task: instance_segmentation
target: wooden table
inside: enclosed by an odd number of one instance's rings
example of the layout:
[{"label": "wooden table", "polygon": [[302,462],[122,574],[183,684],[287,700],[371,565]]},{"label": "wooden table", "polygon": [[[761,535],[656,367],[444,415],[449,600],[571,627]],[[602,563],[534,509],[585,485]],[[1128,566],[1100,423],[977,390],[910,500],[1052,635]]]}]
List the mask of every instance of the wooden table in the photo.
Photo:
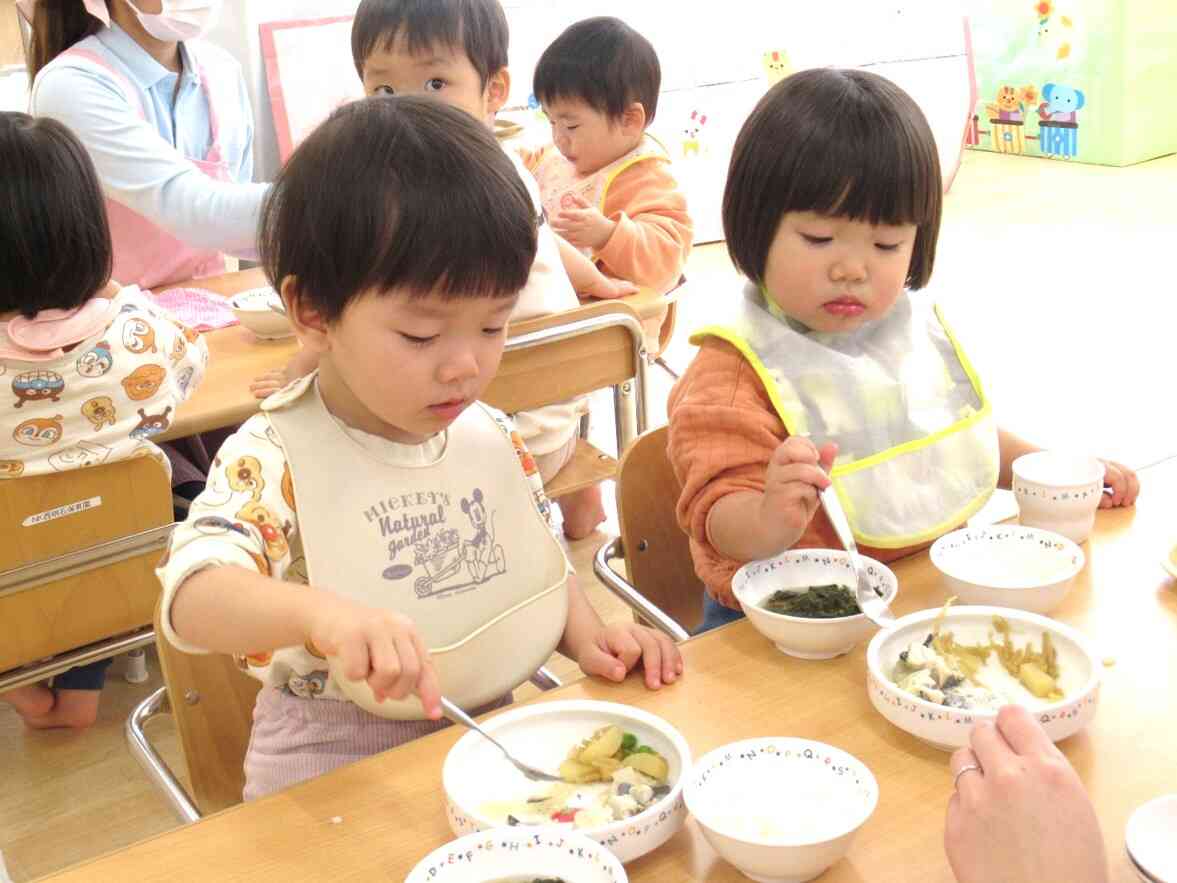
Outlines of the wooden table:
[{"label": "wooden table", "polygon": [[[943,817],[952,788],[947,756],[890,725],[868,704],[863,647],[835,661],[806,662],[781,655],[744,621],[689,641],[682,646],[688,673],[677,685],[652,694],[634,676],[618,687],[584,679],[534,700],[588,698],[633,703],[667,719],[682,731],[696,757],[726,742],[763,735],[791,735],[824,741],[850,751],[870,767],[880,783],[880,802],[846,858],[822,878],[823,883],[951,881],[942,846]],[[58,874],[57,881],[214,879],[244,881],[401,880],[422,856],[451,838],[443,808],[441,766],[447,751],[463,733],[452,729],[374,757],[253,804],[241,806]],[[1086,783],[1101,817],[1114,881],[1134,881],[1122,849],[1125,822],[1133,809],[1153,797],[1177,790],[1177,709],[1172,700],[1172,678],[1177,670],[1177,589],[1158,563],[1177,536],[1177,459],[1142,472],[1143,491],[1136,509],[1101,512],[1087,550],[1089,562],[1056,618],[1078,626],[1115,665],[1105,669],[1100,705],[1093,725],[1060,745]],[[659,851],[628,865],[630,881],[744,880],[712,851],[692,819]],[[902,613],[941,604],[946,593],[925,553],[895,565],[901,583],[896,609]]]},{"label": "wooden table", "polygon": [[[235,326],[204,333],[210,354],[209,365],[204,378],[191,397],[179,407],[169,429],[157,437],[156,441],[165,441],[239,424],[258,411],[258,402],[249,391],[250,380],[270,370],[283,367],[298,350],[297,340],[293,337],[277,340],[260,340],[242,325]],[[174,288],[189,285],[229,297],[243,291],[268,285],[264,272],[258,268],[178,284]],[[621,300],[631,305],[642,319],[656,315],[672,298],[648,288]]]}]

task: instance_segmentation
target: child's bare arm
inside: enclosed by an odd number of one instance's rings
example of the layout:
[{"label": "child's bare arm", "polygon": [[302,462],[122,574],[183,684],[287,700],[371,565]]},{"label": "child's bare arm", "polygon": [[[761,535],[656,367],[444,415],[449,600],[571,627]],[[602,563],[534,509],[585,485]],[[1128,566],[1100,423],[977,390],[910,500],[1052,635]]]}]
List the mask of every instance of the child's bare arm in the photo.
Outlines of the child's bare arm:
[{"label": "child's bare arm", "polygon": [[615,299],[638,291],[637,286],[623,280],[612,279],[604,275],[590,258],[586,256],[559,235],[555,235],[562,263],[575,291],[580,294],[602,299]]},{"label": "child's bare arm", "polygon": [[738,561],[750,561],[771,557],[792,546],[800,539],[818,507],[818,491],[829,485],[828,471],[837,451],[831,444],[819,451],[807,438],[789,437],[775,450],[767,467],[764,492],[743,491],[726,495],[714,504],[708,516],[707,531],[710,542],[722,556]]},{"label": "child's bare arm", "polygon": [[417,692],[430,718],[440,717],[439,688],[436,673],[415,625],[404,616],[384,610],[377,610],[322,589],[288,583],[236,566],[215,566],[196,572],[179,586],[170,609],[171,627],[183,641],[217,652],[244,655],[311,643],[325,654],[338,657],[343,673],[352,680],[366,679],[378,700],[387,697],[398,699]]}]

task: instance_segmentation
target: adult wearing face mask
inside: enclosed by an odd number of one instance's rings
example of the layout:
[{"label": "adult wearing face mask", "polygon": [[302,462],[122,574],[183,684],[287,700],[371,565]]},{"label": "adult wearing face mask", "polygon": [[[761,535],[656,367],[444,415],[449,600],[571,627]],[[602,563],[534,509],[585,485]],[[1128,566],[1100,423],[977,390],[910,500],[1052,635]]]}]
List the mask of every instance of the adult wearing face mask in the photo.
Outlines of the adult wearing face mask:
[{"label": "adult wearing face mask", "polygon": [[238,63],[224,51],[206,43],[189,43],[210,30],[220,10],[222,0],[17,0],[33,29],[30,59],[31,113],[55,118],[72,129],[91,154],[104,190],[114,244],[114,279],[156,290],[178,281],[225,271],[224,255],[253,256],[258,214],[268,185],[252,183],[253,120],[246,86]]}]

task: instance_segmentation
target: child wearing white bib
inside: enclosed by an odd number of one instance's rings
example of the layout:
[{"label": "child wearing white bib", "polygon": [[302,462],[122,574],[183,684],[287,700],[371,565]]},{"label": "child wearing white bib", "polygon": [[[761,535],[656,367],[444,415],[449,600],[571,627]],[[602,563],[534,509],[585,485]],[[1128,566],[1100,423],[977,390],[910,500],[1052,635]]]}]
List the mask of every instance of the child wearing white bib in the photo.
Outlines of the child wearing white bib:
[{"label": "child wearing white bib", "polygon": [[641,660],[652,689],[677,679],[682,661],[670,640],[634,623],[605,627],[580,591],[547,517],[549,508],[530,455],[506,419],[478,401],[502,359],[506,325],[535,258],[538,219],[522,181],[488,129],[460,110],[424,98],[380,96],[342,107],[300,146],[282,173],[263,211],[261,250],[268,277],[282,296],[303,348],[315,355],[318,369],[275,394],[222,448],[205,491],[175,534],[162,568],[164,633],[181,650],[232,653],[244,670],[262,680],[245,767],[248,800],[440,728],[440,694],[475,712],[500,706],[558,648],[587,672],[618,680]]},{"label": "child wearing white bib", "polygon": [[[1012,460],[1036,448],[997,426],[977,374],[931,300],[920,292],[931,278],[941,214],[942,188],[936,147],[924,114],[906,93],[878,75],[856,70],[816,69],[797,73],[772,88],[749,117],[737,138],[725,192],[723,218],[730,257],[744,278],[732,282],[726,316],[694,337],[701,350],[671,393],[669,455],[683,488],[678,505],[679,525],[689,533],[696,571],[707,587],[704,629],[742,615],[731,591],[731,577],[742,562],[772,557],[791,547],[840,547],[818,503],[817,491],[833,482],[863,553],[888,561],[925,546],[975,515],[996,487],[1010,487]],[[1107,505],[1131,505],[1139,488],[1134,472],[1122,465],[1106,462]]]}]

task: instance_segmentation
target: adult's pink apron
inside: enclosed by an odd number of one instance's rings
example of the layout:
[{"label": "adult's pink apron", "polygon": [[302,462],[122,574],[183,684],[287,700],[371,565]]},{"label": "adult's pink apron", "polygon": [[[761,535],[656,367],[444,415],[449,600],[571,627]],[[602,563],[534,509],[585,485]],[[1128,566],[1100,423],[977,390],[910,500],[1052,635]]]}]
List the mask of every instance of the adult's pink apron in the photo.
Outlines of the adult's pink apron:
[{"label": "adult's pink apron", "polygon": [[[108,195],[106,202],[114,249],[114,279],[123,284],[136,284],[145,289],[157,289],[163,285],[226,272],[225,256],[220,252],[189,247],[157,224]],[[211,127],[211,144],[206,156],[201,159],[185,157],[200,171],[215,181],[230,182],[234,180],[222,153],[220,134],[222,111],[231,105],[221,101],[219,89],[213,88],[204,69],[197,63],[196,70],[208,101]],[[128,78],[105,58],[88,50],[73,48],[64,53],[67,57],[98,66],[117,82],[141,119],[147,119],[135,88]]]}]

